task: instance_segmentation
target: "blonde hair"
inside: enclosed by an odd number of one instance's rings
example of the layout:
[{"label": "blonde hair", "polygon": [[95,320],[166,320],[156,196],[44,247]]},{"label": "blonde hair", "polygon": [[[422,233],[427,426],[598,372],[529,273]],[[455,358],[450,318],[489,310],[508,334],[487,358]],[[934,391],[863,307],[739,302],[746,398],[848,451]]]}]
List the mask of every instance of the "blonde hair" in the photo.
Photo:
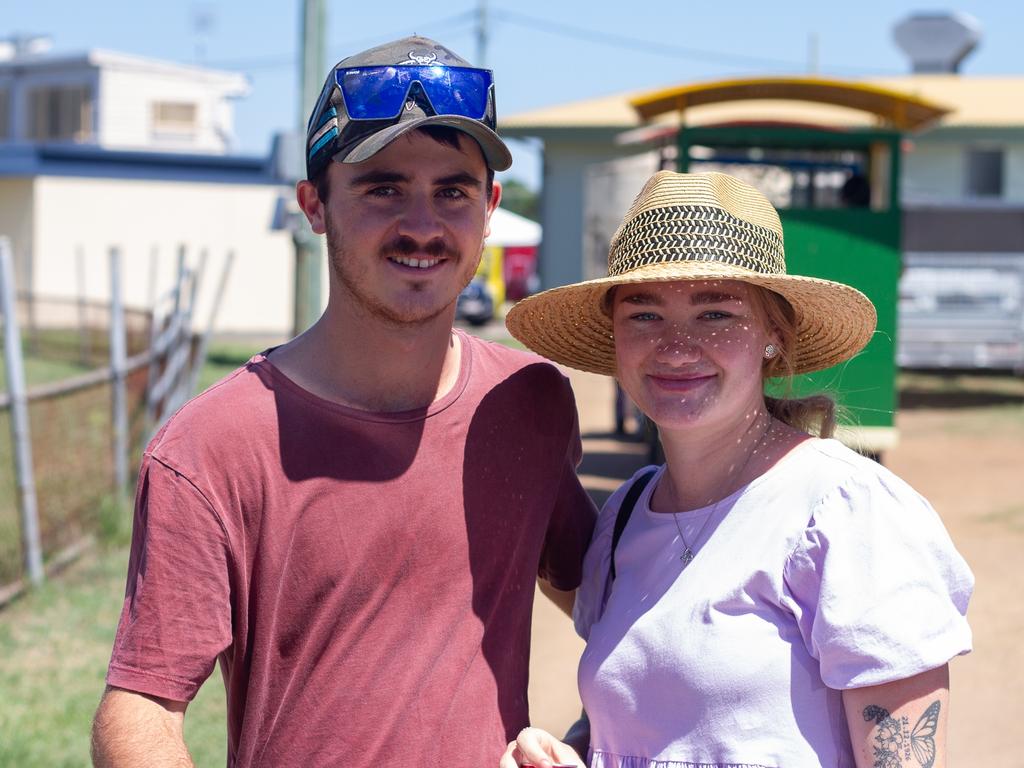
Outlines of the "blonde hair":
[{"label": "blonde hair", "polygon": [[762,378],[764,385],[774,379],[784,379],[787,394],[780,397],[765,396],[765,402],[768,412],[775,418],[790,426],[820,437],[832,437],[836,426],[836,402],[831,396],[821,393],[805,397],[789,397],[788,392],[792,390],[792,378],[794,374],[793,355],[797,339],[796,332],[797,325],[795,312],[787,300],[777,293],[759,286],[749,285],[753,302],[767,329],[778,336],[777,354],[763,363]]}]

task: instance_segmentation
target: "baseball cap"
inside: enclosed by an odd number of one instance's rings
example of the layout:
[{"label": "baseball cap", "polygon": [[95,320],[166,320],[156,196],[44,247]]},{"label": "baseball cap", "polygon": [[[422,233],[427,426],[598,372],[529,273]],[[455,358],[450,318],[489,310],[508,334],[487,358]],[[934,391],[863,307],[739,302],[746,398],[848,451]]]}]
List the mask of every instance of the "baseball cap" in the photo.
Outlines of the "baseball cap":
[{"label": "baseball cap", "polygon": [[306,166],[308,179],[316,176],[331,160],[355,164],[367,159],[410,130],[432,125],[448,126],[464,132],[477,141],[490,168],[499,171],[507,169],[512,160],[509,150],[497,133],[493,77],[489,70],[476,68],[440,43],[421,36],[411,36],[378,46],[346,58],[336,64],[329,73],[307,125]]}]

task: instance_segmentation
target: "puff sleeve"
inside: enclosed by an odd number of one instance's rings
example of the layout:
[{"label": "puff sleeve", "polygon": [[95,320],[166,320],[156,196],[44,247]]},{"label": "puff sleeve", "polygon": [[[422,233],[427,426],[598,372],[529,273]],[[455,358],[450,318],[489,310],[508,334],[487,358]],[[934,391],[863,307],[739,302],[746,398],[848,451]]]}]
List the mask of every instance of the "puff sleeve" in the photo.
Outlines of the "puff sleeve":
[{"label": "puff sleeve", "polygon": [[975,579],[955,547],[937,514],[929,503],[899,478],[880,467],[875,471],[859,471],[818,501],[807,526],[786,562],[783,583],[785,601],[796,617],[801,635],[809,653],[819,661],[824,683],[834,689],[856,688],[899,680],[942,665],[954,656],[971,651],[972,637],[965,615]]}]

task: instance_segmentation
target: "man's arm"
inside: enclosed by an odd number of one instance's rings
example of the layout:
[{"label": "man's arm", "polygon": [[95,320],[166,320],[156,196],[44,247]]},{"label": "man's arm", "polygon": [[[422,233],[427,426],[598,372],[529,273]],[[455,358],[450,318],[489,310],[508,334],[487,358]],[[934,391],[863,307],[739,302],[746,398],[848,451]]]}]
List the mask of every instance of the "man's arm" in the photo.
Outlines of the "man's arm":
[{"label": "man's arm", "polygon": [[564,591],[556,588],[543,578],[538,577],[538,586],[541,592],[558,608],[571,619],[576,595],[576,590]]},{"label": "man's arm", "polygon": [[151,768],[194,768],[183,737],[183,723],[187,703],[154,697],[108,686],[104,693],[93,722],[91,755],[95,768],[132,768],[145,766]]},{"label": "man's arm", "polygon": [[912,768],[943,768],[946,764],[946,736],[949,693],[948,688],[948,665],[902,680],[881,685],[843,691],[843,700],[857,768],[886,768],[893,766]]}]

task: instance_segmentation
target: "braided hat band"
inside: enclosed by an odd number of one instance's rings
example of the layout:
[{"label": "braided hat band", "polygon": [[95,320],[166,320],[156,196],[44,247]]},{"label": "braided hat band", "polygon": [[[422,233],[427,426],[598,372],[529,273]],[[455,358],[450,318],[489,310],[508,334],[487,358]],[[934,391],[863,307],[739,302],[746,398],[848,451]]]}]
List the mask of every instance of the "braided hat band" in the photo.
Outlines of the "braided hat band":
[{"label": "braided hat band", "polygon": [[776,292],[790,302],[796,317],[796,345],[793,356],[795,374],[822,369],[851,358],[868,343],[876,325],[876,312],[869,299],[853,287],[838,282],[786,274],[781,222],[773,206],[760,192],[735,178],[721,173],[682,174],[662,170],[647,182],[610,242],[608,277],[551,289],[522,300],[511,309],[505,321],[511,334],[540,355],[574,368],[607,375],[615,375],[615,350],[611,319],[606,312],[605,295],[615,285],[649,282],[738,280]]},{"label": "braided hat band", "polygon": [[723,210],[707,206],[673,206],[662,210],[644,211],[620,228],[612,242],[609,255],[609,275],[616,276],[648,264],[679,260],[679,253],[690,252],[692,260],[724,262],[758,272],[785,274],[785,265],[782,235],[740,219]]}]

